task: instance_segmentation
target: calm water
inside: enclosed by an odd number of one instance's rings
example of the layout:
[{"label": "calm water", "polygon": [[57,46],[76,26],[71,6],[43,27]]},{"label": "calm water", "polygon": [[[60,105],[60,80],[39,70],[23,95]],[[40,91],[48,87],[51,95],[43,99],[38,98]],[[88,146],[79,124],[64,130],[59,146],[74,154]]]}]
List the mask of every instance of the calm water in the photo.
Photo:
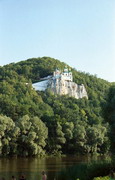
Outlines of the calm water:
[{"label": "calm water", "polygon": [[[0,161],[0,177],[5,177],[6,180],[9,179],[11,179],[11,176],[14,175],[18,178],[22,173],[26,175],[27,180],[41,180],[41,173],[43,170],[46,171],[48,178],[48,180],[54,180],[55,176],[55,174],[64,168],[82,162],[88,162],[92,160],[92,159],[91,157],[85,156],[86,157],[80,156],[71,156],[67,157],[57,157],[39,158],[1,158]],[[100,158],[98,157],[94,157],[93,159],[95,158]]]}]

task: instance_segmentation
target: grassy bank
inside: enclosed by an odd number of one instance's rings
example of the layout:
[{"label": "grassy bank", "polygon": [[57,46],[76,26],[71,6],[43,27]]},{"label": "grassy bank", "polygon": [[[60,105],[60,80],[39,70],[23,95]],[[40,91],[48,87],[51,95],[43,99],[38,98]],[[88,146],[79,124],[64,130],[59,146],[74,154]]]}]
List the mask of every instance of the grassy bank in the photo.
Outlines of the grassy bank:
[{"label": "grassy bank", "polygon": [[[110,161],[111,160],[107,161],[107,160],[105,161],[94,162],[88,163],[83,163],[77,164],[73,166],[66,169],[65,169],[58,174],[57,173],[57,177],[56,180],[74,180],[78,179],[83,180],[94,180],[92,179],[97,180],[108,180],[108,175],[109,175],[111,170],[114,170],[115,172],[115,162],[114,160]],[[106,179],[104,179],[103,179],[105,175]],[[95,178],[98,177],[97,179]]]}]

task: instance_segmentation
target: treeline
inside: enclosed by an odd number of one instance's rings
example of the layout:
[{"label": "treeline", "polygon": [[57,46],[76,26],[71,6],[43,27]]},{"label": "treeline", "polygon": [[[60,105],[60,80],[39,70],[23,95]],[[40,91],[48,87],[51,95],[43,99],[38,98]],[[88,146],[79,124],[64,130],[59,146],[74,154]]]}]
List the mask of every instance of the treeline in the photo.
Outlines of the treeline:
[{"label": "treeline", "polygon": [[20,118],[15,122],[10,118],[6,116],[1,115],[0,118],[0,153],[3,155],[22,155],[26,156],[37,155],[43,155],[46,153],[55,155],[63,152],[64,154],[83,153],[92,153],[97,152],[104,153],[108,151],[108,145],[109,141],[107,135],[107,130],[106,125],[96,124],[92,126],[87,124],[84,120],[80,121],[80,120],[76,122],[74,119],[74,121],[70,120],[67,123],[63,117],[63,122],[60,122],[60,118],[58,116],[54,116],[46,123],[42,121],[36,116],[30,117],[26,115],[21,118]]},{"label": "treeline", "polygon": [[111,144],[111,150],[114,154],[115,152],[115,83],[110,87],[107,98],[107,102],[104,110],[105,114],[104,112],[105,121],[109,123],[109,130],[110,128],[109,132],[109,136]]},{"label": "treeline", "polygon": [[95,76],[72,69],[74,81],[79,84],[84,84],[88,93],[88,100],[84,98],[82,99],[76,99],[71,97],[65,96],[53,95],[48,89],[44,92],[36,92],[32,87],[32,83],[38,81],[42,78],[48,75],[51,75],[56,67],[63,69],[66,64],[52,58],[46,57],[38,58],[29,59],[26,61],[22,61],[18,63],[12,63],[6,66],[0,67],[0,141],[0,155],[14,155],[12,154],[20,155],[43,155],[44,153],[53,154],[62,153],[66,154],[81,153],[104,153],[114,150],[113,135],[115,138],[114,129],[115,116],[114,113],[115,97],[114,85],[104,80],[100,79]]}]

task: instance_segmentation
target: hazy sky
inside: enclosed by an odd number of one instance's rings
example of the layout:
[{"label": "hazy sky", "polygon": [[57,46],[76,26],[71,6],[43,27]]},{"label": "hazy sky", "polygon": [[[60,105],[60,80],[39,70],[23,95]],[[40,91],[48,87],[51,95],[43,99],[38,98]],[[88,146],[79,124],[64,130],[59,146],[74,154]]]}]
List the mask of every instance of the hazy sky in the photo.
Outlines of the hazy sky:
[{"label": "hazy sky", "polygon": [[109,81],[115,81],[115,0],[0,0],[0,65],[8,64],[12,62],[17,62],[21,60],[25,60],[28,58],[36,57],[49,56],[60,60],[81,71],[89,72],[91,74],[97,74],[97,78],[98,77],[105,79]]}]

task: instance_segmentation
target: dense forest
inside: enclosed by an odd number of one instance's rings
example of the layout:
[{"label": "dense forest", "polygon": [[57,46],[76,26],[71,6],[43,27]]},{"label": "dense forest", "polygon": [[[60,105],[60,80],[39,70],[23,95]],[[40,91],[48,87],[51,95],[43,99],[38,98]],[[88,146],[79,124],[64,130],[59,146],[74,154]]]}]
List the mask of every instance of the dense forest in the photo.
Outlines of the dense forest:
[{"label": "dense forest", "polygon": [[88,73],[82,72],[72,68],[73,77],[73,81],[79,84],[84,84],[88,94],[88,98],[76,99],[72,97],[55,95],[49,90],[42,92],[37,92],[32,88],[32,83],[37,82],[42,78],[52,74],[57,67],[63,70],[66,64],[50,57],[43,57],[41,58],[34,58],[23,61],[17,63],[13,63],[0,67],[0,155],[12,155],[27,156],[51,154],[53,155],[62,154],[77,154],[98,153],[102,154],[110,152],[114,152],[115,148],[115,85]]}]

